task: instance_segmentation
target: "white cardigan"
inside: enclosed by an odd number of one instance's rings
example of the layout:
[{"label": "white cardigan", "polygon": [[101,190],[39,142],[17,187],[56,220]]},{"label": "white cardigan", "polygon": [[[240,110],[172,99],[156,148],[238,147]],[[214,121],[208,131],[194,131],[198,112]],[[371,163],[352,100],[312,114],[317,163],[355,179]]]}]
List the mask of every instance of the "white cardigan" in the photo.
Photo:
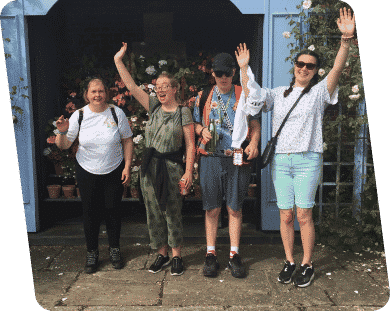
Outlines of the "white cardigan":
[{"label": "white cardigan", "polygon": [[[259,113],[261,109],[266,98],[266,91],[262,89],[256,81],[250,67],[248,65],[247,74],[249,78],[247,85],[249,92],[248,98],[245,98],[244,90],[242,91],[240,97],[237,108],[234,121],[234,125],[232,139],[232,148],[240,148],[247,135],[248,131],[248,125],[247,116],[250,115],[254,116]],[[242,73],[240,73],[240,77],[241,85],[243,85],[242,77]]]}]

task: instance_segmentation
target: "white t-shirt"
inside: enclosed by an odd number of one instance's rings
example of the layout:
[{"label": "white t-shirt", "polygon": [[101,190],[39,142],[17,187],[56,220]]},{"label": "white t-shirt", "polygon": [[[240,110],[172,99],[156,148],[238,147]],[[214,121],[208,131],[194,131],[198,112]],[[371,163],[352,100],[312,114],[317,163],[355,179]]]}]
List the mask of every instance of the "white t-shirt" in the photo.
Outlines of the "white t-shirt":
[{"label": "white t-shirt", "polygon": [[[330,98],[327,86],[327,77],[311,88],[310,92],[304,95],[291,113],[278,138],[275,153],[295,153],[309,151],[323,153],[323,139],[322,132],[324,111],[328,104],[335,105],[338,101],[338,86]],[[303,90],[303,87],[295,87],[291,93],[285,98],[283,96],[284,91],[289,88],[285,86],[272,89],[263,88],[266,92],[264,113],[273,109],[272,136],[274,136],[279,128],[285,117]]]},{"label": "white t-shirt", "polygon": [[118,120],[118,127],[116,124],[109,106],[105,111],[97,113],[91,111],[88,105],[82,108],[84,112],[80,131],[78,122],[79,116],[79,110],[75,111],[69,119],[69,129],[67,135],[67,139],[72,142],[77,138],[79,132],[79,146],[76,154],[76,158],[81,167],[90,173],[100,175],[110,173],[120,165],[123,160],[123,147],[120,140],[132,137],[132,132],[127,119],[123,111],[119,108],[115,106],[114,107]]}]

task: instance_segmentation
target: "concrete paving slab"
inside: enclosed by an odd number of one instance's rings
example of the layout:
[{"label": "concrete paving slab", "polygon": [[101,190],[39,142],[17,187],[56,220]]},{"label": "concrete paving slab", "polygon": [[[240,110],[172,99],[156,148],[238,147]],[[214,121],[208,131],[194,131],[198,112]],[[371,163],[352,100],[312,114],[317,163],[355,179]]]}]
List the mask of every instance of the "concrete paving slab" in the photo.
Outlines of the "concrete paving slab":
[{"label": "concrete paving slab", "polygon": [[253,305],[268,305],[272,304],[273,300],[268,282],[263,272],[256,275],[249,276],[243,279],[236,279],[231,276],[230,271],[222,270],[216,278],[207,278],[203,276],[200,270],[188,270],[181,277],[168,275],[164,284],[162,303],[163,306],[210,306],[214,305],[225,306],[232,306],[236,305],[240,306]]},{"label": "concrete paving slab", "polygon": [[34,270],[39,270],[47,268],[50,266],[55,257],[59,255],[63,249],[63,247],[61,246],[30,246],[30,257],[33,271]]},{"label": "concrete paving slab", "polygon": [[276,306],[271,306],[257,305],[255,306],[235,306],[227,308],[226,311],[259,311],[257,310],[265,311],[269,310],[270,311],[300,311],[301,309],[297,307],[292,305]]},{"label": "concrete paving slab", "polygon": [[49,310],[58,311],[82,311],[85,309],[82,307],[72,306],[72,307],[56,306]]},{"label": "concrete paving slab", "polygon": [[59,273],[48,270],[41,271],[35,271],[33,275],[34,285],[35,289],[35,293],[37,301],[42,307],[47,308],[52,308],[59,302],[60,302],[67,290],[75,281],[77,279],[78,273]]},{"label": "concrete paving slab", "polygon": [[63,304],[67,306],[154,306],[158,304],[160,300],[161,286],[165,276],[164,273],[156,274],[146,273],[143,271],[133,271],[129,270],[125,272],[121,271],[101,271],[91,275],[81,274],[77,281],[72,286],[69,290],[66,297],[67,299]]},{"label": "concrete paving slab", "polygon": [[374,282],[372,278],[366,273],[361,273],[345,270],[347,271],[335,271],[330,274],[315,280],[315,286],[320,286],[326,290],[329,297],[336,305],[344,306],[349,305],[382,306],[386,304],[389,298],[388,291]]},{"label": "concrete paving slab", "polygon": [[305,310],[308,311],[373,311],[378,310],[383,307],[377,307],[357,306],[332,306],[330,307],[310,307]]},{"label": "concrete paving slab", "polygon": [[89,307],[82,310],[85,311],[126,311],[130,310],[135,311],[219,311],[226,310],[226,308],[222,307],[215,306],[201,307],[175,307],[153,306],[134,306],[132,307]]}]

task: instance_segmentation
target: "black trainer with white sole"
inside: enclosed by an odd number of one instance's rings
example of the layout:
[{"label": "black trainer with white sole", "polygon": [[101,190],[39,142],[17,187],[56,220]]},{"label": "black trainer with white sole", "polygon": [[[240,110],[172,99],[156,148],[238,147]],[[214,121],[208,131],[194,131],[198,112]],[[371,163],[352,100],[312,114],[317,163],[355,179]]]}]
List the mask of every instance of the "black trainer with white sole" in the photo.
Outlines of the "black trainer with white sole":
[{"label": "black trainer with white sole", "polygon": [[285,261],[285,264],[283,268],[278,277],[278,281],[281,283],[286,284],[290,283],[292,280],[292,278],[296,269],[296,265],[295,264],[291,264],[289,261]]},{"label": "black trainer with white sole", "polygon": [[295,286],[300,287],[305,287],[309,286],[314,278],[314,268],[312,264],[311,268],[308,264],[306,264],[302,266],[301,265],[295,276],[293,282]]},{"label": "black trainer with white sole", "polygon": [[158,254],[154,263],[150,266],[149,271],[149,272],[153,273],[157,273],[161,271],[164,266],[169,265],[170,262],[169,257],[170,256],[164,256],[160,254]]}]

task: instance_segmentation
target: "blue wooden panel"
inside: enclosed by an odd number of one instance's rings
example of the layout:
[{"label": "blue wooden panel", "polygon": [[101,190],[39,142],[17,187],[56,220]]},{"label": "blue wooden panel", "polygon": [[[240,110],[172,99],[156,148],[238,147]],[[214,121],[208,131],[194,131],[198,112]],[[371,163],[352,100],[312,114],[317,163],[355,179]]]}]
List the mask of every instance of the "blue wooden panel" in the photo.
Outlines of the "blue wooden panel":
[{"label": "blue wooden panel", "polygon": [[50,9],[58,0],[15,0],[17,1],[12,1],[5,6],[4,7],[1,12],[1,16],[14,16],[18,14],[23,14],[24,16],[33,15],[46,15]]},{"label": "blue wooden panel", "polygon": [[[28,232],[35,232],[37,229],[36,208],[37,208],[35,200],[36,194],[35,162],[34,147],[33,120],[31,104],[31,100],[18,97],[17,105],[24,110],[23,115],[18,115],[18,121],[14,127],[15,138],[18,154],[19,169],[27,227]],[[23,15],[17,15],[14,17],[5,17],[1,16],[1,27],[4,29],[2,34],[4,38],[10,38],[10,42],[5,42],[4,46],[5,52],[11,54],[11,57],[6,60],[9,89],[11,90],[13,86],[22,86],[29,85],[29,71],[28,48],[26,41],[25,19]],[[31,91],[29,88],[27,94],[31,97]],[[20,82],[21,77],[24,81]]]},{"label": "blue wooden panel", "polygon": [[236,5],[236,7],[240,10],[242,14],[265,14],[268,1],[269,0],[231,0],[232,3]]}]

